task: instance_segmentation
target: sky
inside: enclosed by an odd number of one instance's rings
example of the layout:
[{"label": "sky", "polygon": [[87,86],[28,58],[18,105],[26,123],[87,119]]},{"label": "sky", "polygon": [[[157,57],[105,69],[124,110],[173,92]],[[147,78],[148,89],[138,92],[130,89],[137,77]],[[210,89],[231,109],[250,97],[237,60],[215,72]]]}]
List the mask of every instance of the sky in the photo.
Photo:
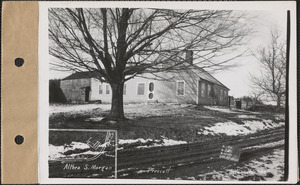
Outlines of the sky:
[{"label": "sky", "polygon": [[[277,28],[285,37],[286,33],[286,11],[249,11],[245,11],[246,15],[252,18],[244,21],[249,21],[249,23],[253,25],[253,34],[251,34],[249,41],[246,45],[242,50],[246,50],[255,51],[259,48],[265,46],[270,40],[270,32],[272,28]],[[238,67],[232,68],[228,70],[218,71],[212,75],[216,78],[230,89],[229,95],[236,97],[238,97],[250,95],[252,90],[250,80],[250,74],[259,75],[260,71],[259,70],[260,68],[259,63],[256,58],[250,55],[249,55],[238,58],[236,61],[239,65]],[[69,75],[69,73],[61,72],[50,70],[50,79],[56,79],[63,78]],[[53,57],[49,59],[53,61]]]},{"label": "sky", "polygon": [[[250,95],[252,90],[251,85],[250,78],[250,74],[256,75],[260,75],[260,65],[256,58],[252,56],[245,56],[238,59],[240,66],[229,70],[219,72],[213,75],[215,77],[230,89],[229,94],[235,97],[238,97]],[[256,50],[260,47],[262,47],[269,43],[270,39],[270,34],[271,28],[277,28],[285,37],[286,33],[286,11],[279,12],[277,11],[247,11],[248,16],[256,16],[252,19],[254,27],[254,34],[247,45],[248,49],[252,51]]]}]

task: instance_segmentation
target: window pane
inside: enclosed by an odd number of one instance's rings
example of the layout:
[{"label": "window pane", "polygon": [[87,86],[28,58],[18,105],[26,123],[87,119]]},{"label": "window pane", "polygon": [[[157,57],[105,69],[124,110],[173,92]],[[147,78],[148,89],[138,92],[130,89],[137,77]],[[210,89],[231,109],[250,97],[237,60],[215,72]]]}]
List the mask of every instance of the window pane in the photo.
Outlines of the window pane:
[{"label": "window pane", "polygon": [[207,89],[207,97],[210,97],[211,93],[211,86],[212,85],[208,84]]},{"label": "window pane", "polygon": [[184,82],[177,82],[177,95],[184,95]]},{"label": "window pane", "polygon": [[214,87],[214,94],[215,98],[218,98],[219,100],[219,89],[216,87]]},{"label": "window pane", "polygon": [[151,93],[154,89],[154,83],[152,82],[150,83],[149,84],[149,90]]},{"label": "window pane", "polygon": [[110,94],[110,85],[106,85],[106,94]]},{"label": "window pane", "polygon": [[153,99],[153,95],[154,97],[153,93],[149,93],[148,97],[149,99]]},{"label": "window pane", "polygon": [[145,84],[141,83],[139,85],[138,83],[138,88],[137,95],[144,95],[145,93]]},{"label": "window pane", "polygon": [[206,84],[202,82],[201,85],[201,96],[204,97],[205,97],[206,93]]},{"label": "window pane", "polygon": [[103,94],[103,92],[102,85],[99,85],[99,94]]},{"label": "window pane", "polygon": [[123,95],[126,95],[126,84],[124,84],[123,89]]},{"label": "window pane", "polygon": [[220,99],[222,102],[223,98],[223,91],[224,90],[220,89]]}]

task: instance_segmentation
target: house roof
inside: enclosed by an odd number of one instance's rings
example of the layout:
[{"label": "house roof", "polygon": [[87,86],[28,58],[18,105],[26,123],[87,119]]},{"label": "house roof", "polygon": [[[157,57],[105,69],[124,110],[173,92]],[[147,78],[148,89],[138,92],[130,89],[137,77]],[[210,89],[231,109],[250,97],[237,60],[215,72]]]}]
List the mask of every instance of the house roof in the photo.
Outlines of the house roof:
[{"label": "house roof", "polygon": [[99,76],[100,75],[96,72],[84,71],[86,72],[76,72],[70,75],[63,79],[61,80],[67,80],[78,79],[91,78],[95,78]]},{"label": "house roof", "polygon": [[201,78],[207,81],[211,82],[227,89],[227,90],[231,90],[229,88],[222,83],[209,73],[200,67],[196,65],[192,65],[196,68],[195,69],[199,71],[200,72],[196,72],[200,78]]}]

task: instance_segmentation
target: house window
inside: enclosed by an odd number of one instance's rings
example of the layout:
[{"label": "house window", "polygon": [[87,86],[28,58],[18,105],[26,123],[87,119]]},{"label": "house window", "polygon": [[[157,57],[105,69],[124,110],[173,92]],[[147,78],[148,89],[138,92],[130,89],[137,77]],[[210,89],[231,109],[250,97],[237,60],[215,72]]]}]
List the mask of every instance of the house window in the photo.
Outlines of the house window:
[{"label": "house window", "polygon": [[206,93],[206,84],[202,82],[201,85],[201,96],[204,97],[205,97]]},{"label": "house window", "polygon": [[208,84],[207,89],[207,97],[211,97],[211,86],[212,85]]},{"label": "house window", "polygon": [[228,92],[224,90],[224,99],[227,100]]},{"label": "house window", "polygon": [[138,83],[137,94],[138,95],[144,95],[145,93],[145,84],[143,83]]},{"label": "house window", "polygon": [[184,83],[186,82],[182,81],[178,81],[177,84],[177,95],[179,96],[183,96],[185,92],[185,84]]},{"label": "house window", "polygon": [[154,84],[155,83],[151,82],[149,84],[149,90],[151,93],[154,89]]},{"label": "house window", "polygon": [[223,89],[220,89],[220,101],[223,101]]},{"label": "house window", "polygon": [[99,94],[103,94],[103,89],[102,85],[99,85]]},{"label": "house window", "polygon": [[154,97],[154,93],[153,95],[154,91],[153,93],[154,89],[154,84],[155,83],[151,82],[149,84],[149,90],[148,99],[152,100]]},{"label": "house window", "polygon": [[123,95],[126,95],[126,84],[124,84],[123,89]]},{"label": "house window", "polygon": [[219,101],[219,92],[220,92],[218,88],[215,86],[214,89],[214,93],[215,99],[216,97]]},{"label": "house window", "polygon": [[106,85],[106,94],[110,94],[110,85]]}]

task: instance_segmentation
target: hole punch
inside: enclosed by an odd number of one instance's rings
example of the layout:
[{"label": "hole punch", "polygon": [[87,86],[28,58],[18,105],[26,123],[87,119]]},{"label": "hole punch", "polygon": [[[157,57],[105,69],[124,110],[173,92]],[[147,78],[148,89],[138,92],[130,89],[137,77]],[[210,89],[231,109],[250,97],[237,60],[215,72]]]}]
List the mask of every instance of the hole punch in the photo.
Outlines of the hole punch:
[{"label": "hole punch", "polygon": [[15,60],[15,64],[18,68],[19,67],[23,66],[24,62],[24,59],[22,58],[16,58]]},{"label": "hole punch", "polygon": [[24,141],[24,137],[20,135],[17,135],[15,138],[15,143],[19,145],[23,143]]}]

